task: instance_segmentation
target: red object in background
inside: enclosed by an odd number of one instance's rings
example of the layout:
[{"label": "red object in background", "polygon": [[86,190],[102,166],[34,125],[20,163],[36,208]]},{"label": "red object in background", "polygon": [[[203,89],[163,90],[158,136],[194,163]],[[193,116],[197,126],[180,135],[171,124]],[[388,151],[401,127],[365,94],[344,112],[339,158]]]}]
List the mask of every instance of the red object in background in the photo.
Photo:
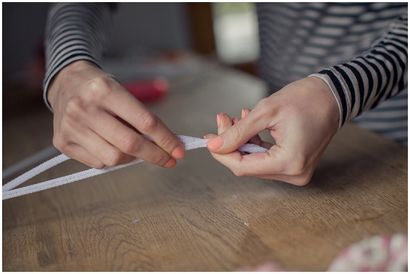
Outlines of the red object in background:
[{"label": "red object in background", "polygon": [[142,102],[153,102],[158,101],[168,94],[169,89],[169,85],[167,80],[162,78],[151,80],[147,80],[123,83],[123,86],[135,97]]}]

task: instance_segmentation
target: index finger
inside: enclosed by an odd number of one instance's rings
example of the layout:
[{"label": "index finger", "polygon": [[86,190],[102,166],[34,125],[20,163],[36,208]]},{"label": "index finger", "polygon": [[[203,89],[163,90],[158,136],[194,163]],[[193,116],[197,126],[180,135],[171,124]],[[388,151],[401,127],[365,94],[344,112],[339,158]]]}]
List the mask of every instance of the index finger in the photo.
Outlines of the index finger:
[{"label": "index finger", "polygon": [[240,176],[247,176],[274,175],[278,175],[283,173],[283,166],[282,161],[279,160],[273,148],[267,151],[268,152],[247,154],[243,155],[237,152],[230,153],[226,154],[220,154],[212,153],[212,156],[219,162],[225,166],[232,171],[235,175]]},{"label": "index finger", "polygon": [[[279,173],[281,170],[280,164],[281,162],[278,157],[280,150],[278,146],[275,146],[266,152],[262,153],[255,153],[244,155],[236,151],[229,153],[223,154],[211,153],[214,158],[219,162],[231,170],[235,175],[240,176],[257,176],[262,175]],[[231,128],[232,128],[232,120],[228,115],[224,114],[218,114],[217,118],[218,124],[218,134],[222,134]],[[208,135],[207,138],[212,138],[212,135]]]},{"label": "index finger", "polygon": [[212,153],[225,154],[230,153],[236,150],[241,146],[247,142],[253,137],[266,128],[266,121],[260,117],[259,113],[252,112],[242,119],[237,121],[236,123],[225,130],[216,137],[211,139],[208,143],[208,147]]},{"label": "index finger", "polygon": [[145,106],[123,89],[119,89],[107,95],[104,105],[109,111],[113,112],[140,132],[146,135],[161,148],[173,157],[177,159],[183,158],[184,154],[184,147],[175,134],[158,118],[144,107]]}]

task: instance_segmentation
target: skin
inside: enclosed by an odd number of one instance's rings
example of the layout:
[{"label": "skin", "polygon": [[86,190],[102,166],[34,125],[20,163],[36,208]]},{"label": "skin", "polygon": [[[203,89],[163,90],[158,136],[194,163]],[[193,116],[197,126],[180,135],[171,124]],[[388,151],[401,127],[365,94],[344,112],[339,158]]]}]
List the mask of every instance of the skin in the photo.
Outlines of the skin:
[{"label": "skin", "polygon": [[[184,147],[174,133],[164,125],[160,119],[146,109],[144,105],[127,92],[115,79],[88,61],[76,61],[61,70],[50,85],[48,92],[48,99],[54,113],[53,123],[54,127],[53,143],[55,147],[68,156],[94,168],[102,168],[106,166],[113,166],[126,163],[138,158],[163,167],[172,167],[176,165],[176,160],[184,157]],[[142,135],[148,136],[149,140]]]},{"label": "skin", "polygon": [[[337,131],[339,122],[339,111],[336,101],[326,83],[319,78],[309,77],[291,83],[272,95],[260,101],[253,110],[243,109],[241,115],[241,119],[234,119],[224,113],[217,114],[218,135],[212,134],[204,136],[209,139],[208,148],[214,158],[233,172],[236,176],[250,176],[270,180],[277,180],[300,186],[306,185],[310,180],[321,156],[331,139]],[[270,149],[264,153],[242,154],[236,150],[248,141]],[[268,131],[274,140],[275,144],[262,141],[258,135],[263,130]]]}]

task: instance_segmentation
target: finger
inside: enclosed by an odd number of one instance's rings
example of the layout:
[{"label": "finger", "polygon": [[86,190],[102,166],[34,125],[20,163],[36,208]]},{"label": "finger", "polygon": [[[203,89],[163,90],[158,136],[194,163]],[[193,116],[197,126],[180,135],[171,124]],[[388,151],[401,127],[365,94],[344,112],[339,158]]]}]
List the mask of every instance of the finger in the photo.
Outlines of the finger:
[{"label": "finger", "polygon": [[104,164],[85,149],[80,146],[76,144],[72,143],[72,144],[67,145],[64,149],[63,153],[71,158],[80,162],[88,166],[95,168],[100,169],[104,167]]},{"label": "finger", "polygon": [[245,109],[242,109],[241,113],[241,117],[242,119],[247,117],[249,115],[250,111],[248,108],[243,108]]},{"label": "finger", "polygon": [[[234,122],[229,115],[228,115],[224,113],[219,113],[217,116],[217,122],[218,130],[218,134],[222,134],[224,132],[229,128],[231,127]],[[233,119],[238,119],[236,118],[235,118]]]},{"label": "finger", "polygon": [[[238,160],[242,157],[240,152],[236,151],[233,152],[225,154],[219,154],[210,152],[213,157],[214,158],[218,161],[223,164],[226,162],[224,159],[225,158],[233,157],[238,159]],[[219,135],[212,134],[208,134],[203,137],[206,139],[211,139],[216,137]]]},{"label": "finger", "polygon": [[[210,153],[216,160],[231,170],[236,176],[252,176],[264,179],[280,181],[299,186],[307,185],[313,173],[308,171],[298,175],[287,175],[286,166],[286,160],[283,149],[280,146],[276,145],[266,152],[264,153],[256,153],[245,155],[241,155],[240,153],[236,152],[225,154]],[[208,137],[214,137],[213,135]]]},{"label": "finger", "polygon": [[[217,120],[219,121],[218,128],[218,133],[219,135],[223,133],[227,130],[233,125],[235,124],[235,120],[238,121],[238,119],[236,118],[230,118],[229,115],[228,115],[224,113],[220,113],[219,115],[218,113],[218,118]],[[264,143],[261,141],[256,144],[261,145]],[[222,155],[227,155],[225,154],[224,154]],[[233,153],[236,151],[232,152]],[[256,136],[258,136],[257,134]],[[270,146],[269,147],[270,149]]]},{"label": "finger", "polygon": [[[243,155],[235,150],[235,152],[224,154],[211,153],[214,158],[222,164],[229,168],[234,174],[242,176],[248,175],[249,176],[253,175],[266,174],[272,174],[271,172],[276,170],[269,166],[269,172],[264,174],[265,169],[261,170],[255,169],[252,166],[258,165],[258,161],[260,161],[266,153],[256,153],[256,155]],[[222,134],[233,126],[233,121],[226,113],[221,113],[217,115],[218,130],[218,134]],[[207,137],[212,137],[211,135]]]},{"label": "finger", "polygon": [[[217,115],[218,134],[221,134],[231,127],[233,123],[233,121],[229,116],[229,115],[222,113],[221,113]],[[226,154],[221,154],[211,153],[214,159],[223,164],[224,163],[226,162],[225,158],[235,158],[240,159],[241,157],[241,153],[237,151],[236,151]],[[213,138],[217,136],[217,135],[210,134],[210,135],[205,136],[205,138]]]},{"label": "finger", "polygon": [[[239,161],[241,161],[242,157],[241,153],[237,151],[235,151],[230,153],[224,154],[211,153],[211,154],[214,158],[216,160],[222,164],[230,168],[229,163]],[[222,134],[227,130],[232,127],[234,123],[233,119],[231,119],[228,115],[224,113],[221,113],[217,115],[218,134]],[[209,135],[206,137],[210,138],[215,137],[215,135]],[[235,173],[236,175],[235,170],[230,169]]]},{"label": "finger", "polygon": [[104,111],[100,111],[93,116],[93,120],[88,122],[91,129],[122,152],[144,160],[148,162],[160,165],[164,165],[169,160],[170,156],[163,150],[115,118],[110,114]]},{"label": "finger", "polygon": [[[260,134],[257,134],[251,138],[248,142],[251,143],[255,144],[262,147],[270,149],[269,148],[273,145],[269,143],[263,141],[259,135]],[[241,112],[241,119],[245,118],[249,115],[250,111],[251,110],[247,108],[243,108]]]},{"label": "finger", "polygon": [[99,160],[106,166],[113,166],[129,162],[135,159],[134,157],[125,154],[111,144],[109,143],[100,136],[88,128],[78,131],[73,131],[74,138],[72,139],[79,145],[86,149],[95,157]]},{"label": "finger", "polygon": [[240,176],[264,176],[268,174],[275,175],[279,175],[283,174],[284,170],[284,166],[280,150],[277,146],[273,146],[271,149],[266,152],[262,153],[256,153],[240,155],[231,153],[227,154],[214,154],[215,158],[222,164],[229,168],[235,175]]},{"label": "finger", "polygon": [[208,147],[211,152],[218,153],[228,153],[238,149],[238,148],[244,144],[254,136],[264,129],[266,121],[263,121],[263,119],[259,119],[259,114],[255,114],[254,115],[252,111],[248,116],[240,120],[235,124],[220,135],[218,137],[210,139],[208,143]]},{"label": "finger", "polygon": [[262,146],[263,142],[259,135],[258,134],[254,136],[249,140],[249,143],[251,143],[255,144],[259,146]]},{"label": "finger", "polygon": [[265,147],[263,148],[270,149],[273,145],[274,147],[274,144],[269,142],[266,142],[262,140],[260,146]]},{"label": "finger", "polygon": [[112,112],[116,114],[140,132],[150,137],[156,144],[173,157],[177,159],[183,158],[185,152],[184,147],[178,138],[165,126],[161,120],[151,113],[137,100],[132,95],[120,89],[118,92],[113,92],[107,96],[105,103],[105,107]]},{"label": "finger", "polygon": [[[266,158],[267,153],[258,153],[247,155],[242,155],[237,151],[225,154],[210,153],[216,160],[230,169],[235,175],[240,176],[250,176],[256,174],[270,174],[273,169],[269,166],[269,172],[265,173],[266,169],[262,171],[258,169],[254,169],[254,166],[258,166],[260,160]],[[234,126],[232,126],[233,120],[227,115],[223,113],[217,115],[218,134],[223,134],[227,130]],[[204,137],[212,139],[215,135],[208,135]]]},{"label": "finger", "polygon": [[260,137],[261,136],[257,135],[250,139],[249,143],[255,144],[262,147],[267,148],[265,149],[270,149],[273,145],[273,143],[263,141]]}]

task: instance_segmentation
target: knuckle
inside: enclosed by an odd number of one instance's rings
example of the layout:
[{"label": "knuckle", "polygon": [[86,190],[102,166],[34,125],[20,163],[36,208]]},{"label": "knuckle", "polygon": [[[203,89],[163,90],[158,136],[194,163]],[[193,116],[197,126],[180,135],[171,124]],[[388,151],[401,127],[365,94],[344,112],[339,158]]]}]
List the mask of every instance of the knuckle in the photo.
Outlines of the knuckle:
[{"label": "knuckle", "polygon": [[173,138],[171,137],[173,136],[166,136],[162,137],[159,141],[160,146],[164,148],[166,150],[172,152],[172,150],[178,146],[178,142]]},{"label": "knuckle", "polygon": [[93,101],[101,99],[102,97],[107,95],[110,91],[110,85],[109,80],[103,77],[96,77],[89,81],[89,82],[87,86],[87,90],[84,94],[85,98],[89,101]]},{"label": "knuckle", "polygon": [[241,169],[236,168],[232,168],[231,170],[234,175],[238,177],[242,177],[246,175],[245,174]]},{"label": "knuckle", "polygon": [[68,115],[66,115],[61,118],[61,120],[58,131],[56,134],[57,137],[67,142],[76,139],[76,133],[82,130],[82,125],[80,122],[82,119],[79,117],[72,117]]},{"label": "knuckle", "polygon": [[156,127],[158,124],[158,120],[153,114],[149,113],[146,113],[140,116],[141,127],[141,130],[147,132],[151,131],[156,128]]},{"label": "knuckle", "polygon": [[286,174],[290,176],[299,176],[305,173],[306,168],[307,164],[307,160],[305,156],[303,155],[294,155],[294,157],[290,160],[287,161],[286,168]]},{"label": "knuckle", "polygon": [[298,186],[305,186],[310,182],[311,176],[307,175],[308,174],[303,174],[303,175],[293,178],[290,181],[291,184]]},{"label": "knuckle", "polygon": [[96,161],[94,162],[93,162],[89,165],[92,167],[97,169],[101,169],[105,167],[105,165],[101,162],[97,161],[99,162]]},{"label": "knuckle", "polygon": [[242,135],[243,130],[244,131],[243,127],[238,125],[230,128],[225,132],[222,134],[227,138],[235,142],[241,139]]},{"label": "knuckle", "polygon": [[82,111],[81,103],[81,99],[76,97],[72,97],[74,98],[70,98],[66,106],[66,114],[71,117],[77,117]]},{"label": "knuckle", "polygon": [[258,103],[254,110],[254,115],[256,116],[256,120],[257,119],[263,118],[271,114],[271,112],[275,109],[268,105],[270,105],[270,100],[267,98],[265,98],[258,102]]},{"label": "knuckle", "polygon": [[141,142],[134,137],[136,136],[131,136],[131,135],[129,136],[124,136],[124,137],[121,141],[121,150],[126,153],[129,154],[133,154],[141,149]]},{"label": "knuckle", "polygon": [[140,154],[145,146],[143,138],[136,138],[135,136],[128,139],[128,140],[125,144],[124,143],[126,151],[128,151],[128,153],[135,154]]},{"label": "knuckle", "polygon": [[269,97],[265,97],[267,98],[264,98],[258,102],[255,108],[257,110],[262,110],[264,111],[270,108],[269,107],[270,102]]},{"label": "knuckle", "polygon": [[97,93],[102,92],[108,88],[109,86],[109,84],[108,79],[107,79],[103,77],[96,77],[89,81],[88,86],[88,87],[90,91],[99,92]]},{"label": "knuckle", "polygon": [[267,97],[262,99],[257,103],[257,105],[255,106],[260,107],[266,106],[268,99]]},{"label": "knuckle", "polygon": [[122,154],[120,152],[116,151],[112,153],[106,157],[105,161],[104,161],[106,166],[113,166],[117,165],[121,162],[122,156]]},{"label": "knuckle", "polygon": [[160,153],[156,159],[155,159],[153,163],[160,166],[166,165],[164,164],[171,158],[168,156],[164,153]]},{"label": "knuckle", "polygon": [[58,135],[53,137],[52,142],[54,146],[55,147],[59,150],[63,152],[67,149],[67,142],[60,136]]},{"label": "knuckle", "polygon": [[138,141],[140,140],[136,141],[133,143],[132,152],[134,154],[139,154],[142,150],[144,145],[143,141]]},{"label": "knuckle", "polygon": [[60,133],[65,136],[66,135],[70,135],[70,133],[73,129],[75,124],[78,123],[78,119],[77,119],[71,115],[65,115],[61,118],[60,127]]}]

